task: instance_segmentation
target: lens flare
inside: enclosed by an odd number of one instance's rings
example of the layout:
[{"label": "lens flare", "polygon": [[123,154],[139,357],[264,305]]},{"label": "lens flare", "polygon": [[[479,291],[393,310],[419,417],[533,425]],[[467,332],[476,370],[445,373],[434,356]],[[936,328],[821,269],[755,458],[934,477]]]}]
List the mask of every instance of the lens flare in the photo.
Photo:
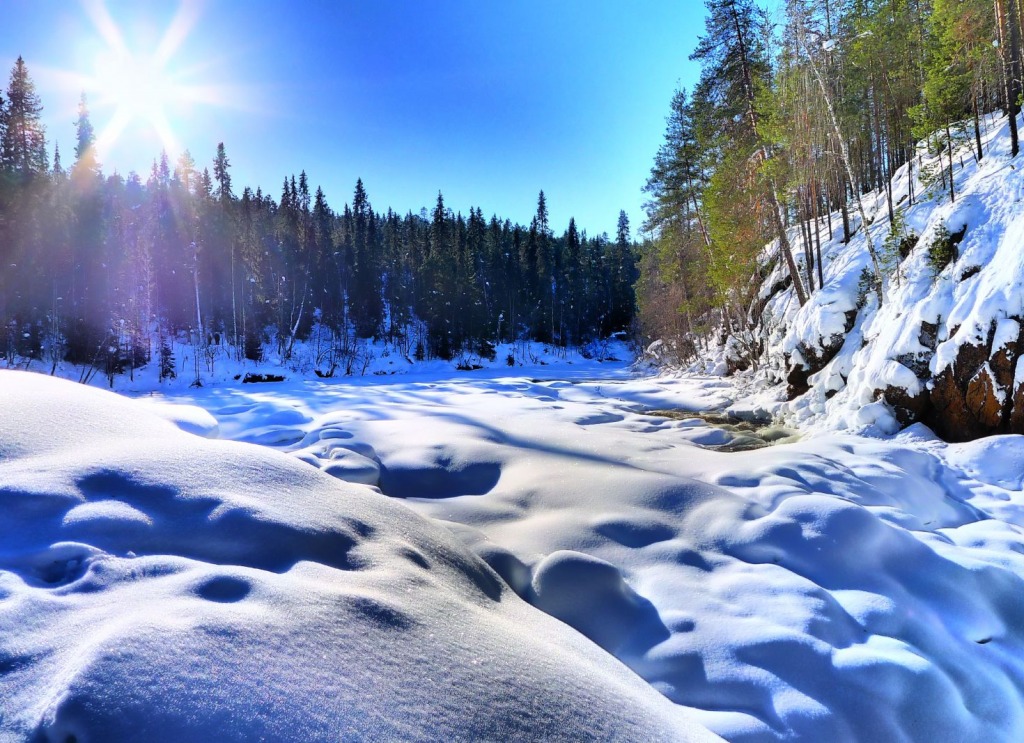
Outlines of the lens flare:
[{"label": "lens flare", "polygon": [[160,60],[154,57],[141,57],[122,51],[105,53],[98,59],[93,85],[96,96],[95,105],[113,107],[114,113],[110,123],[100,133],[96,146],[103,149],[117,139],[128,126],[139,124],[149,127],[156,132],[166,150],[177,150],[177,143],[168,120],[168,111],[188,100],[187,89],[177,83],[169,71],[160,64]]},{"label": "lens flare", "polygon": [[253,92],[210,82],[210,63],[185,54],[183,47],[200,15],[200,3],[195,0],[182,0],[167,25],[158,36],[158,43],[146,42],[127,33],[111,13],[111,4],[106,0],[79,0],[95,32],[96,49],[90,56],[91,61],[81,72],[50,71],[65,86],[85,93],[97,130],[96,148],[101,157],[143,135],[154,135],[168,154],[180,152],[179,129],[188,122],[182,120],[199,106],[250,110],[254,100]]}]

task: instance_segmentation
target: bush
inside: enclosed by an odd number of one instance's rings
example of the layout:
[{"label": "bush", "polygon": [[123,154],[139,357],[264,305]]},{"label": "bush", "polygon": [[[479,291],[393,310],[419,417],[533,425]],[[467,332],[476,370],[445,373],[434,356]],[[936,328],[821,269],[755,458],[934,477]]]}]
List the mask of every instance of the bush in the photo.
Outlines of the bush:
[{"label": "bush", "polygon": [[482,358],[492,362],[496,359],[496,350],[494,346],[490,341],[484,340],[480,340],[476,345],[475,350],[476,354]]},{"label": "bush", "polygon": [[928,249],[928,263],[936,275],[940,273],[957,258],[956,242],[945,224],[940,224],[935,231],[935,235]]},{"label": "bush", "polygon": [[247,332],[243,340],[244,349],[243,350],[245,359],[255,362],[261,362],[263,359],[263,352],[261,340],[259,333],[253,332]]},{"label": "bush", "polygon": [[859,277],[857,291],[857,300],[856,305],[858,310],[861,309],[866,305],[868,296],[876,292],[879,284],[878,280],[873,270],[869,267],[864,267]]}]

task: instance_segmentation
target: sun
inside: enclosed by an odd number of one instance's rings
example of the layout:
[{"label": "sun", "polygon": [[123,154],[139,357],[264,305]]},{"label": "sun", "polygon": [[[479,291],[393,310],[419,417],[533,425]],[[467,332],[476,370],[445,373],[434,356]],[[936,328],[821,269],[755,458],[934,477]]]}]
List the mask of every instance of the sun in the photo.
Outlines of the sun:
[{"label": "sun", "polygon": [[93,82],[95,105],[113,108],[113,116],[108,126],[101,132],[98,144],[102,146],[116,140],[127,127],[134,125],[148,126],[158,134],[166,149],[175,150],[176,141],[168,117],[169,112],[187,99],[187,89],[178,84],[161,59],[129,53],[125,50],[112,50],[98,56]]},{"label": "sun", "polygon": [[128,38],[112,16],[108,4],[102,0],[80,0],[102,43],[94,57],[93,68],[84,82],[90,105],[98,110],[111,112],[109,122],[98,131],[96,146],[99,151],[109,150],[128,130],[146,130],[156,134],[166,152],[174,152],[180,149],[172,122],[176,114],[190,103],[211,104],[219,97],[211,92],[210,87],[187,84],[188,73],[175,58],[199,15],[199,4],[191,0],[182,0],[157,44],[146,50],[138,49],[138,41]]},{"label": "sun", "polygon": [[[184,151],[182,140],[195,136],[198,121],[209,121],[212,111],[242,111],[262,116],[268,113],[261,87],[232,82],[224,64],[232,54],[219,47],[215,55],[205,51],[202,34],[194,34],[205,0],[169,0],[163,4],[122,4],[109,0],[77,0],[88,26],[78,37],[73,54],[74,64],[71,69],[51,68],[45,72],[77,102],[83,93],[95,134],[94,147],[99,160],[136,170],[154,155],[154,142],[171,158]],[[77,107],[69,105],[66,112],[73,116]]]}]

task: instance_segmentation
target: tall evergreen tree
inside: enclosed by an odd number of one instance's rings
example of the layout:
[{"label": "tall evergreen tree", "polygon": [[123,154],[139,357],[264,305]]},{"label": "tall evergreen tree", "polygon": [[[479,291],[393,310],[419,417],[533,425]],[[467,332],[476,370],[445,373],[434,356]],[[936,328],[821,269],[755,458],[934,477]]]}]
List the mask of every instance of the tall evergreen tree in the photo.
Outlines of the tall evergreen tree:
[{"label": "tall evergreen tree", "polygon": [[76,180],[95,179],[100,174],[100,165],[96,157],[94,128],[90,120],[86,96],[82,93],[78,108],[78,117],[75,123],[76,131],[75,163],[71,174]]},{"label": "tall evergreen tree", "polygon": [[1003,67],[1004,109],[1009,119],[1011,139],[1011,155],[1015,157],[1019,151],[1019,137],[1016,119],[1021,110],[1020,101],[1022,93],[1022,39],[1022,19],[1024,15],[1020,4],[1022,0],[994,0],[996,21],[997,41]]},{"label": "tall evergreen tree", "polygon": [[230,172],[230,162],[227,158],[224,143],[218,143],[216,155],[214,162],[214,180],[217,184],[214,194],[218,201],[222,203],[226,203],[233,199],[232,184]]},{"label": "tall evergreen tree", "polygon": [[17,175],[28,177],[46,173],[48,166],[45,142],[45,130],[41,122],[42,105],[23,59],[19,56],[11,73],[7,93],[7,102],[4,116],[3,139],[0,145],[5,167]]},{"label": "tall evergreen tree", "polygon": [[[767,215],[794,283],[794,290],[801,305],[807,298],[786,230],[785,211],[780,188],[770,163],[772,152],[771,144],[763,135],[758,101],[768,87],[771,68],[765,41],[768,36],[766,15],[750,0],[706,0],[707,14],[705,31],[690,59],[701,62],[702,72],[695,94],[700,100],[702,125],[713,134],[706,139],[715,141],[721,157],[730,156],[725,150],[731,150],[734,164],[745,162],[749,170],[745,177],[731,179],[731,188],[719,191],[722,198],[733,200],[729,192],[740,188],[751,192],[741,197],[755,202],[758,198],[765,200]],[[726,251],[736,240],[727,234],[712,235],[712,241]],[[752,260],[750,245],[746,259]]]}]

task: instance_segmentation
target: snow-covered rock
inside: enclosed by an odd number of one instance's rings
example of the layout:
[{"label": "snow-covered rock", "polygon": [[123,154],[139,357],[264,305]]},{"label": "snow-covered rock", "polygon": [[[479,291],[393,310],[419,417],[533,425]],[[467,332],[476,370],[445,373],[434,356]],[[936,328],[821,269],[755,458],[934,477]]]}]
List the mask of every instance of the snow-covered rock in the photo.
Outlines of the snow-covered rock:
[{"label": "snow-covered rock", "polygon": [[[925,422],[949,440],[964,440],[991,433],[1024,433],[1024,375],[1017,361],[1024,350],[1021,328],[1024,309],[1024,158],[1010,159],[1007,119],[985,118],[984,158],[978,163],[971,142],[961,143],[954,157],[955,203],[937,182],[930,190],[920,174],[941,164],[922,144],[914,161],[901,167],[892,178],[892,200],[907,225],[907,236],[919,236],[906,257],[893,256],[882,305],[860,279],[870,263],[866,234],[880,253],[890,229],[885,191],[868,194],[865,204],[870,226],[851,214],[852,237],[846,243],[839,214],[831,215],[831,238],[822,242],[824,287],[816,287],[805,306],[799,307],[781,261],[764,281],[755,307],[766,350],[762,362],[769,383],[788,383],[789,404],[779,411],[796,423],[831,429],[892,431],[915,421]],[[804,257],[803,232],[795,226],[790,236],[797,257]],[[953,259],[945,264],[931,248],[943,240]],[[772,244],[765,253],[769,260],[778,247]],[[823,216],[819,232],[830,234]]]}]

